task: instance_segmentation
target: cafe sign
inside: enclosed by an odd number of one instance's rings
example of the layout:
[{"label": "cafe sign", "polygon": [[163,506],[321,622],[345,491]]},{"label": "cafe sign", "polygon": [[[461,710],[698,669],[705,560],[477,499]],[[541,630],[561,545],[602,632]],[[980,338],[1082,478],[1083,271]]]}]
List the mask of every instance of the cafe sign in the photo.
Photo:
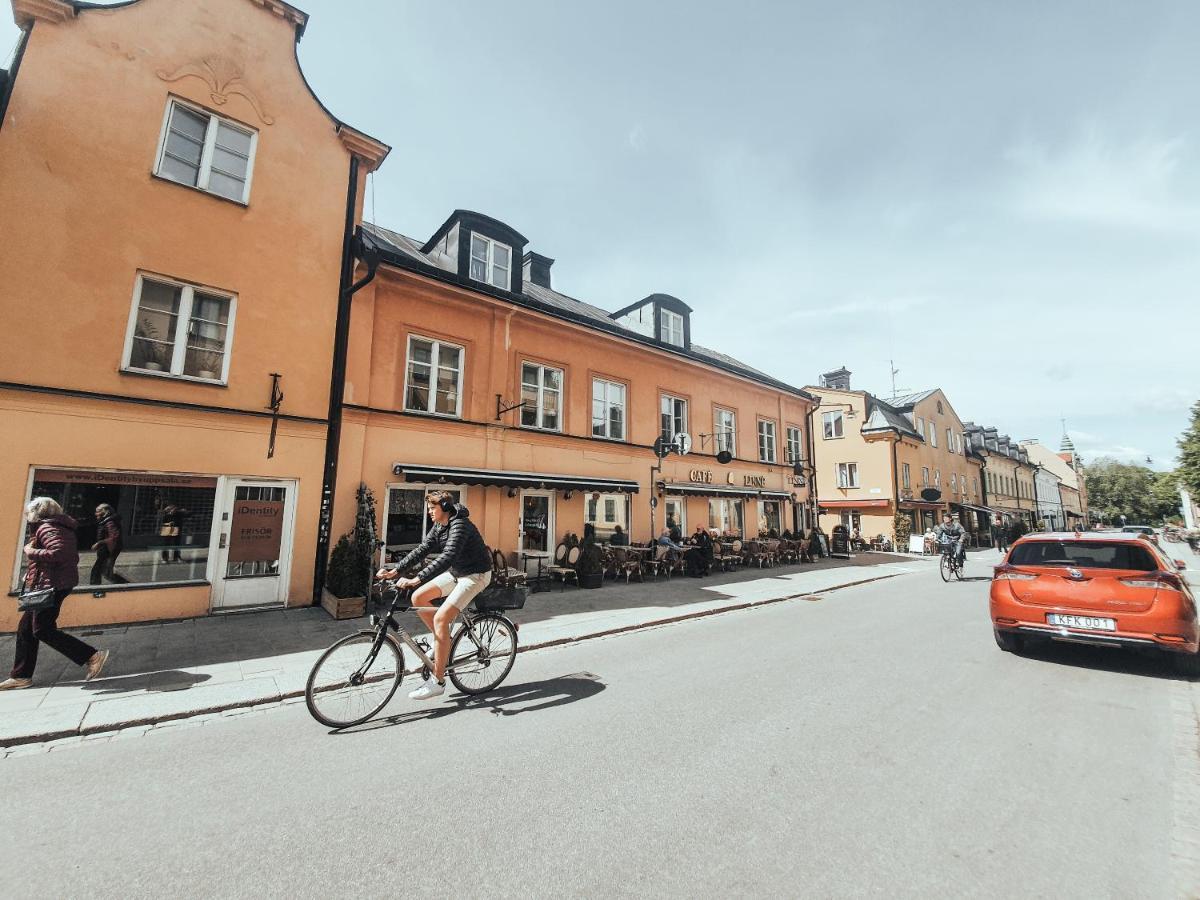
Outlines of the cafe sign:
[{"label": "cafe sign", "polygon": [[228,562],[274,562],[280,558],[283,523],[284,501],[243,500],[235,502],[231,524]]},{"label": "cafe sign", "polygon": [[[714,484],[713,470],[703,469],[691,469],[688,474],[690,482],[698,484]],[[747,487],[766,488],[766,475],[743,475],[741,481],[742,486]],[[726,484],[731,485],[737,484],[733,472],[726,472]]]}]

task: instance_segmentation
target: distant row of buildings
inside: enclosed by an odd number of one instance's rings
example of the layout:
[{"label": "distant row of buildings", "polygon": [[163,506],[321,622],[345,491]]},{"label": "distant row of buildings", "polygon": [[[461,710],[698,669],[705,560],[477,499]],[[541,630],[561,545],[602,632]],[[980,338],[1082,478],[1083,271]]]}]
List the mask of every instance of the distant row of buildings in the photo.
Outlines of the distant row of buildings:
[{"label": "distant row of buildings", "polygon": [[[309,17],[282,0],[194,0],[185,4],[134,1],[107,7],[65,0],[10,0],[22,35],[12,70],[0,73],[0,208],[6,218],[0,284],[9,318],[0,342],[0,425],[8,443],[0,465],[0,511],[9,525],[0,554],[13,593],[20,589],[26,531],[20,511],[33,496],[52,496],[80,523],[81,585],[59,621],[76,625],[187,617],[228,610],[312,604],[320,595],[332,543],[356,523],[356,491],[363,484],[377,497],[379,535],[391,552],[413,547],[427,532],[423,495],[435,487],[465,503],[490,545],[526,567],[552,556],[564,534],[593,526],[602,539],[620,527],[635,540],[649,540],[668,523],[689,534],[699,526],[749,538],[847,522],[890,536],[896,512],[922,527],[947,509],[966,513],[972,529],[984,531],[990,515],[1069,524],[1086,511],[1073,453],[1065,463],[959,419],[940,390],[888,401],[849,388],[849,373],[831,373],[815,389],[792,386],[764,372],[790,358],[789,340],[768,343],[752,365],[692,341],[692,309],[677,297],[654,292],[612,311],[561,292],[553,283],[553,262],[513,227],[490,216],[459,209],[422,239],[363,222],[366,177],[383,164],[390,147],[336,117],[319,102],[300,70],[295,51]],[[105,562],[92,552],[100,503],[118,511],[123,546]],[[16,627],[15,603],[0,607],[0,631]]]},{"label": "distant row of buildings", "polygon": [[944,512],[955,513],[980,542],[989,540],[993,527],[1022,522],[1026,528],[1068,529],[1087,520],[1087,498],[1082,464],[1069,437],[1065,432],[1058,453],[1033,440],[1015,441],[995,428],[961,420],[941,388],[886,399],[851,387],[851,373],[843,368],[822,375],[819,385],[806,388],[819,399],[819,429],[815,435],[816,502],[825,529],[838,522],[860,530],[865,537],[894,536],[896,516],[908,517],[912,533],[922,532],[937,522]]}]

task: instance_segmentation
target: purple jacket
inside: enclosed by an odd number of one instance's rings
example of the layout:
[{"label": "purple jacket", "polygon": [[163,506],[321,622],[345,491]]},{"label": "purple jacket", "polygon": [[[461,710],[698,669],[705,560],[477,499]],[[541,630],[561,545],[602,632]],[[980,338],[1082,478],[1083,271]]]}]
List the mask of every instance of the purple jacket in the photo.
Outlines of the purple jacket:
[{"label": "purple jacket", "polygon": [[79,558],[76,533],[77,525],[75,520],[65,515],[57,515],[41,521],[38,525],[32,543],[35,549],[26,553],[29,563],[25,582],[26,588],[37,589],[50,587],[60,591],[77,586]]}]

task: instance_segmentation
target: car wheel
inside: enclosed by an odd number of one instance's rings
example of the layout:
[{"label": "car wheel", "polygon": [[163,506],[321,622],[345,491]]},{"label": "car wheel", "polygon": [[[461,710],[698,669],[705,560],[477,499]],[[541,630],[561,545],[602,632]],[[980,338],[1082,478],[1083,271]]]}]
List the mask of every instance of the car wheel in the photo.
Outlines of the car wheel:
[{"label": "car wheel", "polygon": [[1187,676],[1200,676],[1200,652],[1195,653],[1185,653],[1171,654],[1175,657],[1174,662],[1176,671]]},{"label": "car wheel", "polygon": [[1019,653],[1024,649],[1024,638],[1016,633],[994,629],[994,635],[997,646],[1004,652]]}]

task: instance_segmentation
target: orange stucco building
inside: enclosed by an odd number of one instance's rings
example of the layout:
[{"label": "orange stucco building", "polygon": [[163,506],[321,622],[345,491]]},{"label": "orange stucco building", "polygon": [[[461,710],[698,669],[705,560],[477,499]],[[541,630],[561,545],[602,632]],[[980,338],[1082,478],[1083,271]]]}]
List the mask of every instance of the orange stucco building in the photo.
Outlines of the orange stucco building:
[{"label": "orange stucco building", "polygon": [[[64,606],[61,623],[75,625],[198,615],[217,609],[310,603],[326,454],[336,319],[362,180],[387,154],[387,147],[332,117],[308,88],[294,51],[306,25],[306,14],[278,0],[145,0],[103,9],[57,0],[13,0],[14,18],[25,34],[3,91],[0,124],[0,290],[8,314],[0,355],[0,429],[7,443],[0,467],[0,505],[5,522],[0,559],[13,591],[19,586],[25,530],[20,511],[29,496],[54,496],[81,522],[81,586]],[[124,546],[114,560],[92,552],[100,503],[110,504],[121,519]],[[16,625],[15,603],[0,607],[0,630]]]},{"label": "orange stucco building", "polygon": [[[353,490],[361,481],[378,497],[387,548],[397,552],[419,541],[425,527],[420,497],[433,484],[453,491],[466,503],[489,544],[531,567],[570,532],[580,535],[589,521],[605,539],[619,526],[636,541],[645,541],[671,521],[686,535],[700,525],[742,535],[793,530],[809,523],[808,488],[796,466],[808,460],[809,395],[741,362],[691,342],[691,308],[674,297],[656,293],[613,313],[561,293],[551,286],[552,259],[527,249],[528,241],[512,228],[485,215],[458,210],[425,241],[366,225],[364,242],[379,266],[374,280],[354,295],[334,533],[348,530],[354,518]],[[667,455],[656,472],[654,441],[690,437],[691,453]],[[716,458],[723,449],[733,456],[726,465]]]}]

